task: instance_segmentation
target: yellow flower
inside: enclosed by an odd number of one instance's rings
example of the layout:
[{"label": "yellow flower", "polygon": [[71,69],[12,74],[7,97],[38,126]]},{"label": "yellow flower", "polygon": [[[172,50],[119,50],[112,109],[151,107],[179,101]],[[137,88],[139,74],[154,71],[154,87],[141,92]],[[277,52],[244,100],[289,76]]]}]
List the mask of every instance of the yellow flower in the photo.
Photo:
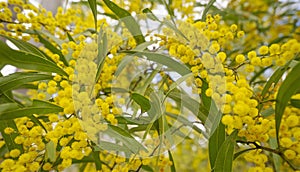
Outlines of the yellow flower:
[{"label": "yellow flower", "polygon": [[56,114],[52,114],[48,116],[49,121],[52,122],[57,122],[58,120],[58,115]]},{"label": "yellow flower", "polygon": [[235,32],[237,29],[237,25],[235,24],[233,24],[230,26],[230,30],[233,32]]},{"label": "yellow flower", "polygon": [[293,141],[289,138],[287,137],[283,137],[285,138],[281,138],[280,141],[281,146],[286,147],[284,148],[289,148],[293,145]]},{"label": "yellow flower", "polygon": [[19,156],[21,152],[20,151],[19,149],[14,149],[10,151],[9,155],[13,158],[15,158]]},{"label": "yellow flower", "polygon": [[23,136],[17,136],[14,140],[15,143],[18,144],[22,144],[25,140]]},{"label": "yellow flower", "polygon": [[29,164],[29,169],[32,171],[38,171],[38,170],[40,167],[39,163],[37,162],[33,162]]},{"label": "yellow flower", "polygon": [[11,168],[15,163],[16,162],[12,159],[6,159],[2,161],[0,165],[0,168]]},{"label": "yellow flower", "polygon": [[296,156],[296,152],[290,149],[289,149],[285,151],[284,150],[284,155],[287,159],[291,160],[295,158]]},{"label": "yellow flower", "polygon": [[269,50],[268,46],[261,46],[259,49],[259,53],[262,55],[264,55],[268,54]]},{"label": "yellow flower", "polygon": [[21,155],[18,160],[19,160],[20,163],[26,163],[30,161],[31,159],[31,158],[30,154],[26,153],[25,153]]},{"label": "yellow flower", "polygon": [[225,52],[219,52],[217,55],[217,56],[220,61],[220,62],[224,62],[227,56]]},{"label": "yellow flower", "polygon": [[261,59],[259,57],[255,57],[251,59],[250,62],[252,65],[256,66],[260,66],[261,64]]},{"label": "yellow flower", "polygon": [[241,38],[245,35],[244,31],[239,31],[237,34],[238,39],[239,38]]},{"label": "yellow flower", "polygon": [[234,122],[233,116],[229,115],[224,115],[222,118],[222,123],[225,125],[232,125]]},{"label": "yellow flower", "polygon": [[16,130],[12,129],[14,128],[8,127],[4,129],[4,133],[7,134],[11,134]]},{"label": "yellow flower", "polygon": [[268,66],[272,65],[272,58],[268,57],[266,57],[262,59],[261,62],[263,66]]},{"label": "yellow flower", "polygon": [[279,44],[273,44],[269,47],[270,55],[279,54],[280,52],[280,48]]},{"label": "yellow flower", "polygon": [[258,55],[256,53],[255,51],[251,51],[247,53],[247,55],[250,60]]},{"label": "yellow flower", "polygon": [[47,170],[47,171],[51,170],[52,166],[49,162],[48,162],[44,164],[42,168],[44,169],[42,170]]},{"label": "yellow flower", "polygon": [[240,54],[236,56],[235,60],[239,65],[239,63],[243,63],[245,60],[245,56],[241,54]]},{"label": "yellow flower", "polygon": [[248,63],[245,67],[245,71],[249,73],[254,72],[255,69],[253,65],[249,64]]},{"label": "yellow flower", "polygon": [[293,127],[298,125],[299,121],[299,117],[294,114],[291,114],[291,116],[290,114],[286,120],[286,124],[290,127]]}]

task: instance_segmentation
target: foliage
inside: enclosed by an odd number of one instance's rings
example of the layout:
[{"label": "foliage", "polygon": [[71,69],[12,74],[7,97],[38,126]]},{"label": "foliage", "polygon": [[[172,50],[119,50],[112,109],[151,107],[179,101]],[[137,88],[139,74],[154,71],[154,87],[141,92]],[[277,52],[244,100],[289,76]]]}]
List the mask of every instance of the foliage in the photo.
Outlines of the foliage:
[{"label": "foliage", "polygon": [[[70,2],[68,8],[58,7],[55,14],[41,7],[37,7],[27,1],[19,0],[10,0],[6,2],[0,2],[0,65],[1,69],[6,65],[12,65],[18,68],[18,72],[0,76],[0,170],[5,171],[59,171],[77,169],[81,171],[200,171],[256,171],[293,171],[300,170],[300,99],[299,62],[300,44],[299,9],[295,8],[299,3],[292,1],[280,1],[230,0],[226,8],[219,7],[214,0],[204,4],[194,0],[173,1],[159,0],[144,1],[94,0]],[[158,11],[165,11],[168,15],[162,16]]]}]

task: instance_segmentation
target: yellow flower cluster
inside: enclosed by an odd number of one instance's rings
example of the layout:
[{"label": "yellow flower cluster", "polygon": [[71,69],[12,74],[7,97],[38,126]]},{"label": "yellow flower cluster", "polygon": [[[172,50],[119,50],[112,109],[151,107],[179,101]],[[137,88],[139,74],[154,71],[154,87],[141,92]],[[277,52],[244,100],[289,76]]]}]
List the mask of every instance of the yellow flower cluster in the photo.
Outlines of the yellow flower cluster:
[{"label": "yellow flower cluster", "polygon": [[[133,132],[136,137],[145,138],[142,142],[149,152],[140,151],[137,155],[126,156],[114,151],[95,151],[95,144],[101,143],[100,133],[108,132],[113,127],[125,126],[130,131],[135,129],[123,121],[122,109],[117,106],[116,102],[125,106],[125,98],[111,94],[114,80],[130,84],[127,77],[129,73],[135,73],[133,68],[127,69],[125,75],[116,79],[114,74],[125,55],[121,50],[131,50],[138,46],[136,41],[128,29],[118,31],[110,30],[105,19],[99,19],[97,28],[104,33],[97,35],[89,28],[94,28],[93,15],[84,13],[77,5],[65,10],[59,6],[55,15],[41,7],[36,7],[21,0],[10,0],[6,2],[0,2],[0,34],[14,38],[39,42],[41,38],[47,39],[60,53],[56,53],[44,47],[39,48],[67,73],[66,77],[55,73],[51,80],[36,82],[37,90],[30,90],[29,94],[32,99],[46,100],[62,107],[63,111],[57,114],[40,114],[35,121],[26,117],[14,119],[18,130],[10,127],[4,128],[4,134],[11,135],[17,134],[14,143],[23,149],[15,148],[7,152],[1,160],[0,169],[4,171],[37,171],[41,169],[48,171],[54,170],[61,171],[69,167],[75,162],[96,157],[91,153],[99,153],[102,171],[138,171],[143,166],[156,167],[156,171],[166,171],[174,164],[167,155],[161,152],[172,149],[171,141],[162,137],[158,131],[151,131],[155,124],[145,133]],[[282,18],[277,12],[269,13],[269,1],[246,0],[239,1],[233,0],[229,3],[229,7],[236,9],[236,13],[241,13],[241,18],[252,18],[235,24],[225,24],[220,15],[207,15],[204,21],[194,21],[194,12],[195,0],[186,0],[182,1],[171,1],[170,8],[187,20],[176,20],[173,27],[169,26],[162,29],[163,35],[154,34],[161,38],[159,49],[167,50],[169,55],[187,66],[191,71],[194,78],[186,81],[190,87],[194,81],[192,88],[193,93],[212,99],[222,113],[221,122],[225,125],[227,134],[231,134],[234,130],[238,130],[238,137],[242,143],[255,144],[254,150],[244,153],[243,159],[252,166],[247,171],[273,171],[269,163],[271,152],[279,152],[286,162],[300,164],[300,109],[289,105],[284,112],[279,133],[279,149],[263,149],[271,146],[276,136],[274,114],[276,94],[282,81],[272,85],[265,95],[261,95],[263,83],[269,78],[264,73],[258,77],[252,75],[266,68],[279,67],[293,67],[300,53],[299,27],[292,23],[293,18],[284,19],[288,24],[278,24],[277,18]],[[209,170],[207,147],[200,144],[204,139],[201,135],[197,139],[192,132],[191,138],[179,144],[176,150],[172,151],[178,171],[205,169]],[[126,1],[112,0],[133,14],[138,14],[146,7],[155,8],[154,3],[142,0]],[[164,91],[168,91],[173,81],[162,68],[155,84],[151,83],[149,87],[162,86]],[[189,118],[189,115],[182,112],[178,104],[165,101],[165,112]],[[179,128],[179,133],[183,135],[189,133],[176,124],[176,120],[170,117],[165,117],[166,123]],[[95,163],[87,163],[83,171],[95,171]],[[99,53],[99,47],[103,44],[107,45],[101,51],[108,51]],[[105,12],[112,13],[105,5],[101,4]],[[295,101],[300,99],[299,94],[292,97]],[[184,154],[185,151],[197,153],[192,155]],[[147,70],[143,68],[144,76],[148,76]],[[106,37],[107,42],[101,42],[102,37]],[[285,41],[277,41],[279,32],[279,37]],[[0,140],[0,147],[6,144]],[[250,148],[246,144],[240,147]],[[144,84],[142,80],[137,87]],[[154,72],[153,65],[149,70]],[[266,28],[271,33],[265,33]],[[143,63],[136,62],[136,66]],[[287,167],[285,163],[281,168]],[[123,22],[120,27],[125,27]],[[240,6],[241,1],[244,5]]]}]

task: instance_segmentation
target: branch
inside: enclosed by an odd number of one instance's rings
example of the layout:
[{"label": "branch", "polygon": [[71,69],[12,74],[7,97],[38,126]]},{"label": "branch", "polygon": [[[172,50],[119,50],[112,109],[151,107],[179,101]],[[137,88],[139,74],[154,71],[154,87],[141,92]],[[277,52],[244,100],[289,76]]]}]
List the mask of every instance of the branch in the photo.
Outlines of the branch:
[{"label": "branch", "polygon": [[255,149],[260,149],[270,152],[274,153],[280,156],[292,169],[296,171],[296,170],[300,170],[300,168],[297,167],[288,159],[287,158],[280,150],[276,149],[274,149],[267,147],[262,146],[257,143],[257,142],[237,140],[237,141],[235,142],[249,145],[251,144],[255,146]]}]

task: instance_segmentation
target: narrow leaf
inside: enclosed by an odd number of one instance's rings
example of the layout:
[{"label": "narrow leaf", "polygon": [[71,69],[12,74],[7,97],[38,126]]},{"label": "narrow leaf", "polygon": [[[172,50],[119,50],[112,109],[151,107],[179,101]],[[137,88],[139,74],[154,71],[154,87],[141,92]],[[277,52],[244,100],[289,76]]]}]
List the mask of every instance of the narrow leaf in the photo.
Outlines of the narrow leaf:
[{"label": "narrow leaf", "polygon": [[300,100],[298,99],[291,99],[291,105],[297,108],[300,108]]},{"label": "narrow leaf", "polygon": [[234,160],[240,156],[241,155],[247,152],[252,150],[256,150],[256,148],[248,148],[250,149],[245,149],[234,154],[234,156],[233,160]]},{"label": "narrow leaf", "polygon": [[42,57],[32,54],[29,52],[20,51],[11,49],[8,45],[1,41],[0,40],[0,45],[1,49],[0,54],[0,61],[5,64],[9,64],[17,67],[23,69],[27,69],[40,71],[57,73],[62,75],[67,76],[66,72],[51,61],[48,60]]},{"label": "narrow leaf", "polygon": [[107,133],[111,136],[117,140],[118,140],[123,143],[125,147],[129,148],[129,150],[133,153],[137,153],[142,150],[146,151],[146,150],[143,145],[142,145],[129,133],[125,130],[117,126],[109,125],[107,130],[104,132]]},{"label": "narrow leaf", "polygon": [[[19,149],[22,153],[23,149],[22,145],[19,145],[14,142],[14,140],[18,135],[18,130],[16,125],[14,121],[15,120],[2,120],[4,121],[0,121],[0,131],[2,136],[9,151],[15,149]],[[7,134],[3,131],[8,127],[13,128],[15,132],[10,134]]]},{"label": "narrow leaf", "polygon": [[170,165],[171,172],[176,172],[175,164],[172,154],[170,150],[168,150],[169,159],[172,163],[171,167]]},{"label": "narrow leaf", "polygon": [[115,143],[104,141],[100,140],[100,142],[95,146],[94,147],[94,151],[102,151],[104,150],[109,151],[124,152],[126,154],[130,154],[131,152],[131,150],[125,146],[122,146]]},{"label": "narrow leaf", "polygon": [[278,139],[279,130],[281,122],[282,117],[285,109],[287,105],[289,100],[290,100],[292,95],[294,94],[299,90],[300,86],[300,74],[299,76],[300,70],[300,63],[299,63],[290,71],[280,87],[276,98],[275,110],[275,114],[276,132],[276,138]]},{"label": "narrow leaf", "polygon": [[103,67],[105,62],[105,58],[107,54],[107,36],[105,32],[104,32],[102,28],[101,29],[101,30],[99,34],[97,42],[98,44],[98,53],[97,55],[98,65],[95,81],[96,83],[99,80],[102,70]]},{"label": "narrow leaf", "polygon": [[96,0],[88,0],[91,10],[93,14],[95,27],[95,30],[97,30],[97,5]]},{"label": "narrow leaf", "polygon": [[189,68],[185,65],[175,60],[169,56],[157,53],[146,52],[132,51],[125,51],[130,54],[134,54],[135,56],[142,57],[146,56],[148,60],[157,62],[158,63],[166,66],[175,71],[181,75],[183,75],[182,76],[187,74],[191,72],[190,71]]},{"label": "narrow leaf", "polygon": [[142,95],[137,93],[133,93],[132,92],[131,97],[135,102],[141,106],[142,113],[147,111],[150,110],[151,107],[150,100]]},{"label": "narrow leaf", "polygon": [[51,141],[47,143],[46,146],[46,154],[45,159],[48,160],[48,158],[50,162],[54,162],[56,158],[56,144],[52,141]]},{"label": "narrow leaf", "polygon": [[166,115],[178,121],[178,122],[182,122],[181,123],[192,128],[197,132],[200,133],[204,133],[201,129],[194,125],[193,124],[192,122],[191,122],[187,119],[180,115],[178,115],[172,114],[167,112]]},{"label": "narrow leaf", "polygon": [[141,168],[145,171],[150,172],[154,172],[154,171],[150,166],[146,165],[142,165],[142,167]]},{"label": "narrow leaf", "polygon": [[4,77],[0,77],[0,93],[6,92],[7,91],[12,90],[16,88],[20,88],[21,86],[26,84],[30,82],[38,81],[43,80],[48,80],[53,78],[51,75],[35,73],[31,72],[17,72]]},{"label": "narrow leaf", "polygon": [[69,32],[67,32],[67,34],[69,41],[71,41],[75,42],[75,41]]},{"label": "narrow leaf", "polygon": [[194,99],[190,96],[182,91],[181,92],[174,90],[175,91],[171,91],[168,95],[168,97],[181,104],[181,106],[185,107],[197,117],[200,121],[204,123],[206,120],[209,112],[208,111],[205,106],[201,105],[198,101]]},{"label": "narrow leaf", "polygon": [[32,105],[31,106],[23,107],[17,107],[19,106],[15,103],[11,103],[1,104],[0,107],[0,121],[3,120],[8,120],[17,118],[27,116],[34,114],[44,114],[61,112],[64,109],[60,107],[51,103],[39,100],[34,100]]},{"label": "narrow leaf", "polygon": [[[272,157],[274,158],[272,158],[275,169],[275,172],[280,172],[281,163],[282,163],[280,155],[276,154],[277,153],[272,153]],[[275,149],[279,146],[278,145],[276,139],[277,138],[271,137],[269,140],[270,148]]]},{"label": "narrow leaf", "polygon": [[124,22],[125,25],[133,36],[137,43],[138,44],[145,42],[145,39],[142,33],[139,25],[138,24],[128,11],[120,7],[113,2],[109,0],[103,0],[104,2],[110,10],[115,13],[122,22]]},{"label": "narrow leaf", "polygon": [[52,53],[57,54],[59,55],[60,59],[64,64],[64,65],[69,66],[69,65],[65,57],[60,50],[56,47],[50,42],[42,36],[40,32],[36,31],[35,32],[37,35],[41,43],[45,45],[44,46],[52,52]]},{"label": "narrow leaf", "polygon": [[132,62],[132,61],[134,57],[129,55],[124,57],[123,57],[121,61],[118,65],[117,69],[115,73],[115,76],[119,76],[119,75],[126,66],[131,62]]},{"label": "narrow leaf", "polygon": [[21,40],[6,36],[2,35],[0,35],[0,36],[4,37],[10,41],[17,47],[21,50],[26,51],[24,52],[29,52],[38,56],[43,57],[49,60],[50,61],[54,62],[51,58],[42,51],[35,46],[25,41]]},{"label": "narrow leaf", "polygon": [[238,131],[236,130],[232,132],[230,136],[229,135],[223,143],[218,153],[213,170],[215,172],[231,172],[232,170],[232,166],[234,154],[234,148],[237,135]]},{"label": "narrow leaf", "polygon": [[96,170],[102,170],[102,163],[100,159],[100,151],[93,151],[92,154],[96,167]]},{"label": "narrow leaf", "polygon": [[210,164],[212,168],[215,166],[215,162],[217,158],[218,152],[220,151],[221,147],[225,140],[225,127],[221,122],[218,127],[213,134],[209,139],[209,156]]},{"label": "narrow leaf", "polygon": [[270,90],[268,89],[273,85],[271,84],[275,84],[274,86],[276,85],[286,70],[286,68],[285,67],[281,67],[277,69],[268,80],[263,89],[261,95],[263,97],[265,97],[266,93]]},{"label": "narrow leaf", "polygon": [[205,21],[206,17],[207,14],[209,10],[213,5],[216,1],[217,0],[210,0],[208,4],[206,6],[202,14],[202,21]]}]

